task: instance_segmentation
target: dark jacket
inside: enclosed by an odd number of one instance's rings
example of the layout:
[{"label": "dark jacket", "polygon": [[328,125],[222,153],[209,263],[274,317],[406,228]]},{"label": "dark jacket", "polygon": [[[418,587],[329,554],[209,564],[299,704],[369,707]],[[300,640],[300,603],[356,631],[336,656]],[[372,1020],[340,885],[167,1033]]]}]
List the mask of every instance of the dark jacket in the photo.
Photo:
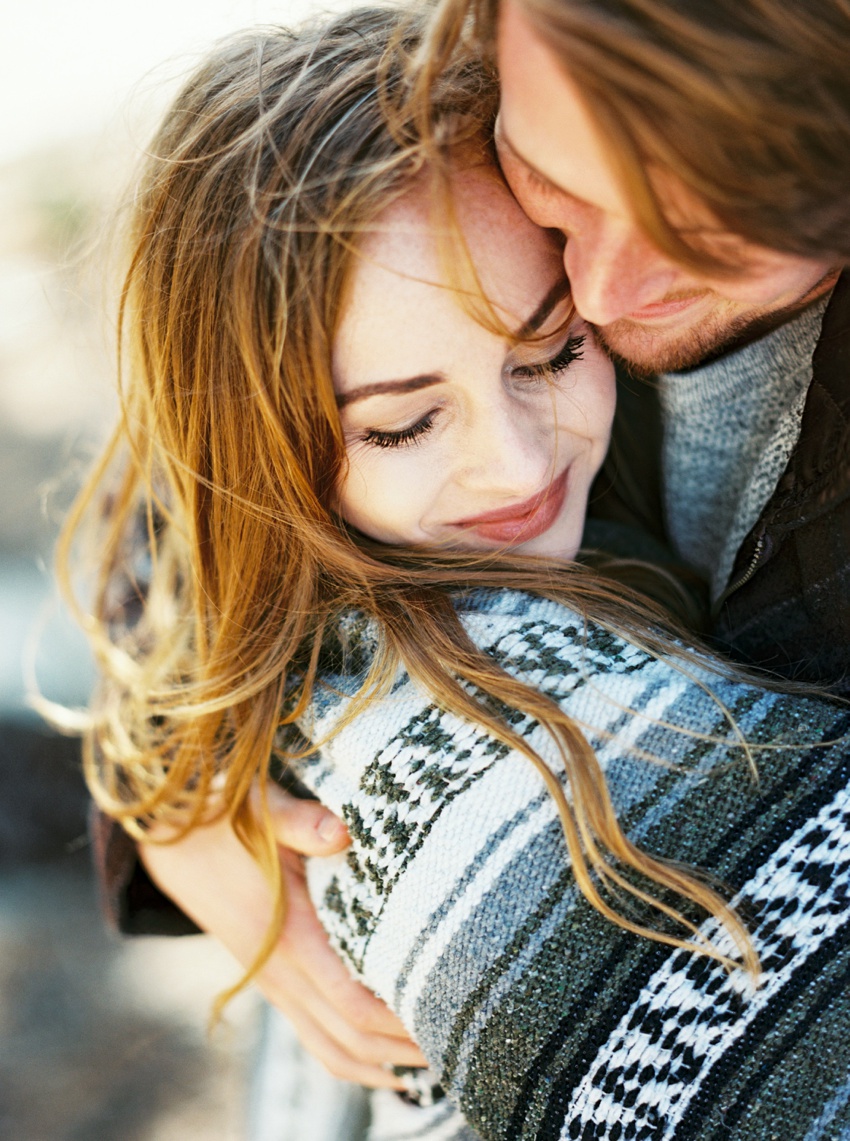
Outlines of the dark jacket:
[{"label": "dark jacket", "polygon": [[[787,678],[816,683],[850,696],[850,270],[840,277],[829,303],[813,361],[813,379],[805,402],[800,437],[776,490],[739,550],[728,587],[706,621],[703,633],[734,660],[759,667]],[[659,401],[653,385],[621,376],[618,380],[618,408],[611,454],[591,500],[590,515],[636,526],[664,543],[660,459],[663,434]]]},{"label": "dark jacket", "polygon": [[736,659],[774,671],[785,677],[821,683],[844,695],[850,695],[850,271],[845,271],[833,291],[813,360],[813,378],[805,403],[800,438],[777,488],[739,552],[727,590],[716,610],[713,630],[719,644]]}]

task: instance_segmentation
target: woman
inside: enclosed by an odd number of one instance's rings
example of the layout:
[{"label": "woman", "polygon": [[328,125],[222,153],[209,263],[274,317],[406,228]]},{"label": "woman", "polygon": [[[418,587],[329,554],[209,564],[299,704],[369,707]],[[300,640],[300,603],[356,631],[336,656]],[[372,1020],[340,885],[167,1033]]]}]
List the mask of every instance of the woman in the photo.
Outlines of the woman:
[{"label": "woman", "polygon": [[[413,943],[374,900],[408,900],[403,913],[433,917],[449,903],[445,887],[492,866],[488,852],[460,841],[533,820],[528,846],[501,853],[534,855],[543,879],[492,879],[498,914],[512,917],[467,965],[471,972],[518,940],[543,887],[556,912],[556,958],[533,956],[549,997],[583,931],[587,956],[602,947],[613,963],[637,954],[646,978],[695,960],[706,1000],[719,977],[755,981],[770,940],[754,941],[722,893],[677,863],[685,856],[725,877],[731,838],[708,821],[690,838],[661,831],[648,850],[635,842],[659,814],[656,773],[608,787],[601,761],[617,760],[613,775],[655,756],[682,764],[661,803],[700,801],[703,777],[745,751],[736,726],[755,741],[768,719],[791,726],[794,707],[681,649],[664,633],[662,617],[628,592],[570,563],[579,546],[589,487],[605,453],[613,404],[612,369],[585,331],[571,324],[558,247],[524,218],[495,174],[480,141],[480,108],[494,93],[485,75],[464,69],[445,82],[446,155],[425,154],[393,101],[417,28],[397,38],[397,17],[369,9],[293,37],[273,34],[224,47],[201,67],[166,118],[137,197],[123,320],[133,361],[124,420],[77,516],[94,501],[102,575],[95,639],[105,678],[92,738],[88,775],[99,804],[144,841],[183,836],[225,814],[277,890],[281,877],[264,798],[276,753],[295,766],[302,750],[290,732],[322,748],[299,774],[349,820],[356,850],[321,893],[327,921],[352,963],[375,985],[368,954],[351,939],[388,931],[380,988],[405,986]],[[446,988],[431,1035],[416,1011],[398,1003],[478,1131],[493,1138],[533,1129],[560,1136],[563,1081],[550,1097],[540,1053],[514,1053],[499,1021],[497,1054],[472,1033],[471,1052],[450,1042],[478,982]],[[799,743],[838,732],[835,710],[812,701],[776,787],[804,765]],[[439,852],[463,872],[420,876],[438,823],[455,822]],[[405,751],[393,734],[378,763],[374,741],[403,709]],[[746,803],[745,779],[726,772],[725,813]],[[412,795],[393,775],[398,761],[418,791],[413,814],[387,807]],[[539,1031],[567,1012],[547,997]],[[433,195],[455,219],[434,229]],[[548,603],[505,592],[506,584],[533,590]],[[772,878],[765,888],[769,906],[786,897]],[[483,814],[466,797],[491,789]],[[649,938],[612,945],[618,929]],[[840,771],[840,753],[823,750],[831,774]],[[140,505],[146,514],[145,542],[136,542]],[[448,238],[460,240],[461,256],[445,256]],[[835,1090],[832,1072],[811,1096]],[[405,896],[414,880],[432,894]],[[630,819],[627,839],[615,810]]]}]

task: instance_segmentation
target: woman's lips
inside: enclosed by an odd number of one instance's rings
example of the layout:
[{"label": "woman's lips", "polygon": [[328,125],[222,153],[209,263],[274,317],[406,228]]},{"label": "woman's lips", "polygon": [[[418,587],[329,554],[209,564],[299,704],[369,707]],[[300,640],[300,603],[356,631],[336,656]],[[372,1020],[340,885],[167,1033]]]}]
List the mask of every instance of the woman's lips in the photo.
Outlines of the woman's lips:
[{"label": "woman's lips", "polygon": [[484,539],[507,545],[530,541],[548,530],[553,524],[560,513],[565,499],[569,469],[565,469],[550,485],[526,501],[459,521],[454,526],[475,534]]}]

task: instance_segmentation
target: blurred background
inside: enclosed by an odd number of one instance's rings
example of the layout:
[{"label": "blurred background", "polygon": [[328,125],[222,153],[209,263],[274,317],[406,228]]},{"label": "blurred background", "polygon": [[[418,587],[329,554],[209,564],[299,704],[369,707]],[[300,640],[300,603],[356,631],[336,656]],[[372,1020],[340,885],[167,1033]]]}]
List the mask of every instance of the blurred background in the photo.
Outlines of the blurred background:
[{"label": "blurred background", "polygon": [[175,84],[213,39],[254,23],[294,23],[313,11],[350,7],[350,0],[146,0],[143,4],[114,0],[20,0],[0,10],[0,949],[0,1136],[18,1141],[236,1141],[244,1137],[251,1060],[259,1013],[251,995],[232,1005],[226,1026],[208,1037],[206,1024],[212,998],[239,975],[226,954],[204,938],[123,940],[103,929],[91,878],[85,830],[86,801],[76,740],[50,733],[26,703],[26,673],[33,667],[46,697],[71,706],[84,704],[92,678],[85,647],[56,601],[51,572],[52,550],[62,515],[109,426],[114,407],[109,228],[139,152]]}]

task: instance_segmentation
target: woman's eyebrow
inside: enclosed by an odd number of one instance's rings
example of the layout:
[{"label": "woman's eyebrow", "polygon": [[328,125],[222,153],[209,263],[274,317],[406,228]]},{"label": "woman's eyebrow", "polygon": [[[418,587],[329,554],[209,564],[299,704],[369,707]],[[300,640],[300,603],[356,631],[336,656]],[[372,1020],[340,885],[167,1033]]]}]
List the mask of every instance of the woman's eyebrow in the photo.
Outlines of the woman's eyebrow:
[{"label": "woman's eyebrow", "polygon": [[444,382],[446,378],[442,373],[422,375],[404,379],[390,380],[366,384],[336,395],[337,408],[341,408],[354,402],[376,395],[408,393],[437,384]]},{"label": "woman's eyebrow", "polygon": [[[446,378],[442,373],[420,375],[408,378],[368,383],[336,395],[336,404],[340,409],[355,402],[377,395],[405,394],[445,382]],[[566,279],[560,279],[552,286],[534,312],[521,326],[515,335],[518,340],[526,338],[537,331],[561,300],[569,295],[569,285]]]},{"label": "woman's eyebrow", "polygon": [[565,277],[557,281],[547,293],[536,310],[522,325],[516,334],[517,339],[521,340],[536,332],[553,311],[560,301],[569,295],[570,289],[569,284]]}]

